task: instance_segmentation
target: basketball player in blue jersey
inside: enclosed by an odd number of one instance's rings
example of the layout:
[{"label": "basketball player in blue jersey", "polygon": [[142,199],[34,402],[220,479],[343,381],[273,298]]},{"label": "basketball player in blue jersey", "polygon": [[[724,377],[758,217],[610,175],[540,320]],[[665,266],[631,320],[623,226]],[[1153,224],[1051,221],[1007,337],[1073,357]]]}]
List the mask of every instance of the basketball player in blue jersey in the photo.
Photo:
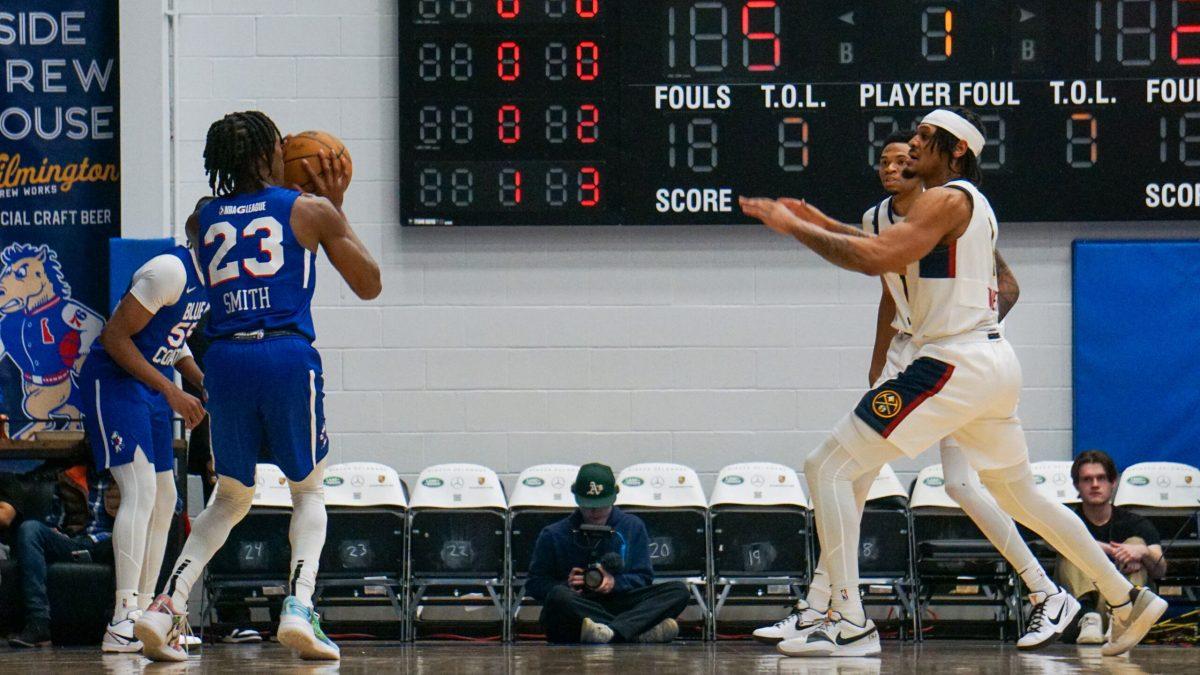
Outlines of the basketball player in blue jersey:
[{"label": "basketball player in blue jersey", "polygon": [[[866,616],[859,593],[858,554],[860,513],[854,484],[888,462],[903,456],[915,457],[939,439],[952,435],[998,505],[1009,515],[1036,532],[1088,575],[1112,609],[1112,633],[1101,654],[1117,656],[1135,647],[1166,609],[1166,602],[1148,589],[1132,586],[1111,563],[1076,515],[1039,492],[1034,484],[1022,426],[1016,414],[1021,386],[1020,362],[1000,331],[995,253],[999,222],[980,188],[979,159],[986,143],[978,117],[964,109],[938,109],[925,116],[910,143],[910,162],[904,174],[920,178],[926,190],[913,202],[904,220],[875,236],[852,226],[824,220],[801,200],[741,198],[742,211],[780,233],[790,235],[836,266],[871,275],[904,274],[912,338],[898,360],[900,371],[867,391],[857,407],[838,422],[829,438],[805,459],[805,473],[813,501],[832,591],[829,619],[786,653],[797,656],[866,656],[880,653],[878,630]],[[1068,603],[1059,601],[1059,613],[1066,613]]]},{"label": "basketball player in blue jersey", "polygon": [[[1025,633],[1017,641],[1020,650],[1036,649],[1052,643],[1070,624],[1079,609],[1077,601],[1051,581],[1008,517],[985,491],[979,489],[969,462],[960,446],[951,436],[939,440],[945,489],[1022,578],[1031,593],[1032,614]],[[884,141],[878,161],[878,178],[889,196],[862,214],[862,231],[876,236],[902,221],[923,189],[920,179],[904,175],[909,159],[909,142],[914,132],[895,132]],[[906,282],[902,275],[887,273],[881,276],[882,287],[868,385],[895,377],[902,369],[902,359],[912,339]],[[787,654],[794,649],[803,649],[808,635],[820,626],[829,610],[831,593],[824,557],[817,564],[806,598],[798,601],[791,614],[776,624],[756,630],[753,637],[762,642],[777,643],[780,652]],[[999,293],[997,310],[1002,321],[1020,295],[1017,281],[998,251],[994,252]],[[861,510],[878,472],[868,472],[854,482],[856,506]],[[808,203],[810,215],[828,225],[837,223]]]},{"label": "basketball player in blue jersey", "polygon": [[136,271],[129,288],[104,328],[79,378],[85,427],[98,471],[110,470],[122,496],[113,527],[116,591],[114,612],[101,645],[104,652],[137,652],[141,647],[132,634],[134,621],[150,602],[163,560],[167,537],[177,500],[174,475],[172,411],[179,414],[190,429],[206,415],[201,402],[174,384],[175,370],[193,384],[202,387],[203,377],[185,342],[209,306],[194,250],[179,245],[152,259]]},{"label": "basketball player in blue jersey", "polygon": [[345,166],[322,153],[318,169],[306,164],[316,195],[283,188],[283,143],[276,125],[260,111],[229,114],[209,127],[204,154],[205,167],[215,198],[198,209],[188,221],[200,240],[199,257],[212,307],[206,333],[212,340],[205,363],[213,453],[218,482],[211,502],[198,518],[164,590],[135,624],[135,635],[143,642],[145,654],[155,660],[185,660],[186,654],[179,645],[189,594],[201,571],[249,509],[254,491],[255,467],[260,448],[265,446],[290,483],[293,509],[289,534],[291,549],[289,596],[284,600],[277,639],[305,659],[338,660],[339,648],[323,634],[311,601],[327,524],[322,485],[328,442],[324,424],[321,359],[311,344],[315,337],[310,307],[315,286],[316,250],[323,247],[335,269],[361,299],[374,299],[381,291],[379,267],[350,227],[340,207],[349,181]]}]

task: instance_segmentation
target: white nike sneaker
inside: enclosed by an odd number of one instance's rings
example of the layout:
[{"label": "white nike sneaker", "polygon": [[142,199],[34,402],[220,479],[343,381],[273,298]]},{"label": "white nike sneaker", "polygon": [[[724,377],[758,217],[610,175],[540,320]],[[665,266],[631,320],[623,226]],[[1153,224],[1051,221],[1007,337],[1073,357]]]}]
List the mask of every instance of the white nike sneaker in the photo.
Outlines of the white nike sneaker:
[{"label": "white nike sneaker", "polygon": [[[1114,608],[1110,620],[1111,638],[1102,648],[1102,656],[1114,656],[1122,654],[1130,650],[1139,643],[1167,609],[1167,602],[1145,587],[1135,587],[1129,591],[1129,601],[1123,605]],[[1119,612],[1123,609],[1128,609],[1128,612]]]},{"label": "white nike sneaker", "polygon": [[1020,650],[1035,650],[1054,642],[1074,621],[1080,609],[1080,603],[1060,586],[1057,592],[1050,595],[1040,592],[1030,593],[1030,600],[1033,606],[1026,632],[1019,639],[1017,645]]},{"label": "white nike sneaker", "polygon": [[143,655],[155,661],[187,661],[187,653],[181,642],[181,636],[188,632],[186,614],[176,611],[169,595],[160,594],[134,623],[134,636],[143,643]]},{"label": "white nike sneaker", "polygon": [[234,628],[228,635],[221,637],[221,642],[226,643],[235,644],[258,643],[262,642],[262,635],[256,630],[248,628]]},{"label": "white nike sneaker", "polygon": [[783,619],[770,626],[757,629],[752,634],[753,639],[759,642],[769,644],[777,644],[781,641],[804,637],[821,625],[826,618],[825,614],[810,607],[806,601],[801,599],[796,602],[791,613]]},{"label": "white nike sneaker", "polygon": [[878,655],[881,651],[879,635],[874,623],[868,618],[862,627],[840,617],[827,620],[804,637],[781,641],[777,646],[778,651],[787,656],[804,657],[861,657]]},{"label": "white nike sneaker", "polygon": [[1076,639],[1076,644],[1085,645],[1097,645],[1104,644],[1105,640],[1105,635],[1102,627],[1103,623],[1102,617],[1100,613],[1093,611],[1084,614],[1079,623],[1079,633]]},{"label": "white nike sneaker", "polygon": [[141,612],[135,612],[123,619],[108,623],[101,645],[103,653],[135,653],[142,650],[142,644],[134,635],[134,623]]}]

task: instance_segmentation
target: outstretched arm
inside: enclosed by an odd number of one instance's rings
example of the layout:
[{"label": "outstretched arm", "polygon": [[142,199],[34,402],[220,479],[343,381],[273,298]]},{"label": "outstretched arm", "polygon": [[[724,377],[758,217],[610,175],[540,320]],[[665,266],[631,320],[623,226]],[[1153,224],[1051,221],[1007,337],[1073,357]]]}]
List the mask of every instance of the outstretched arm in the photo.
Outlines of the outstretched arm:
[{"label": "outstretched arm", "polygon": [[844,226],[844,230],[823,227],[798,217],[793,211],[801,202],[790,199],[740,198],[740,204],[747,215],[759,219],[775,231],[792,236],[832,263],[846,269],[870,275],[897,272],[928,254],[941,240],[967,222],[970,216],[970,206],[965,195],[956,189],[934,188],[923,193],[917,198],[905,220],[891,227],[878,236],[869,236],[850,226]]}]

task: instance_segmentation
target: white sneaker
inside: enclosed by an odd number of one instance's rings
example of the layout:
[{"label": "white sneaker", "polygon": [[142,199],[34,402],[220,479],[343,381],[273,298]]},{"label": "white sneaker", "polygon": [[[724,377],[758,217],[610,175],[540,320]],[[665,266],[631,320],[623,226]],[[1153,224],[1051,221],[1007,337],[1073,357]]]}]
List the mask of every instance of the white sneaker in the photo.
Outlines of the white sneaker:
[{"label": "white sneaker", "polygon": [[134,623],[134,635],[143,644],[143,654],[154,661],[186,661],[187,653],[181,644],[181,637],[186,631],[186,614],[176,611],[169,595],[160,594]]},{"label": "white sneaker", "polygon": [[1111,638],[1102,648],[1102,656],[1115,656],[1125,653],[1137,645],[1167,609],[1167,602],[1145,587],[1135,587],[1129,591],[1129,602],[1112,610],[1129,609],[1123,618],[1119,618],[1118,611],[1113,611],[1110,620]]},{"label": "white sneaker", "polygon": [[258,643],[262,642],[262,637],[258,630],[242,628],[235,628],[228,635],[221,637],[221,642],[233,644]]},{"label": "white sneaker", "polygon": [[825,614],[811,608],[805,600],[798,600],[795,604],[792,611],[788,616],[772,625],[754,630],[752,637],[755,641],[769,644],[777,644],[781,641],[804,637],[821,625],[825,618]]},{"label": "white sneaker", "polygon": [[277,640],[294,651],[304,660],[340,660],[340,648],[327,637],[320,626],[319,615],[314,609],[299,602],[295,596],[288,596],[283,602],[279,627],[277,633]]},{"label": "white sneaker", "polygon": [[581,626],[580,637],[580,642],[586,644],[606,644],[610,643],[614,636],[614,631],[608,626],[594,621],[589,618],[584,618]]},{"label": "white sneaker", "polygon": [[634,641],[641,643],[648,643],[667,644],[673,642],[679,634],[679,629],[677,621],[671,617],[663,620],[654,626],[637,636]]},{"label": "white sneaker", "polygon": [[861,657],[878,655],[881,651],[879,635],[874,623],[868,618],[862,627],[839,617],[825,622],[804,637],[781,641],[777,646],[778,651],[787,656],[808,657]]},{"label": "white sneaker", "polygon": [[1038,649],[1055,641],[1074,621],[1080,609],[1080,603],[1060,586],[1057,592],[1050,595],[1040,592],[1029,594],[1033,608],[1025,634],[1019,638],[1017,645],[1020,650],[1031,650]]},{"label": "white sneaker", "polygon": [[1085,645],[1098,645],[1105,643],[1105,635],[1102,627],[1103,623],[1102,617],[1100,613],[1093,611],[1085,613],[1079,622],[1079,633],[1076,639],[1076,644]]},{"label": "white sneaker", "polygon": [[102,640],[102,653],[135,653],[142,650],[142,644],[134,635],[134,623],[141,612],[131,614],[123,619],[109,622],[104,636]]}]

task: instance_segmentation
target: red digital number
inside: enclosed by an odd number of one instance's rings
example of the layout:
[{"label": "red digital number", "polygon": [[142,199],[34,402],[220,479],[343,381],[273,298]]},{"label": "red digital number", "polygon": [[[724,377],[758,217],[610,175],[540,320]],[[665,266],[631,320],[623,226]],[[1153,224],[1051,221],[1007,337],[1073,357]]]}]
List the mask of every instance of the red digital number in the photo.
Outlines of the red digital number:
[{"label": "red digital number", "polygon": [[520,11],[520,0],[497,0],[497,12],[502,19],[515,19]]},{"label": "red digital number", "polygon": [[575,5],[575,10],[578,16],[585,19],[595,18],[599,10],[599,0],[576,0]]},{"label": "red digital number", "polygon": [[580,204],[585,207],[591,207],[596,206],[600,198],[600,175],[597,169],[590,167],[585,167],[579,170],[578,181],[579,186],[578,195]]},{"label": "red digital number", "polygon": [[[1200,24],[1183,24],[1176,27],[1171,35],[1170,47],[1172,59],[1179,65],[1200,65],[1200,53],[1190,56],[1180,56],[1180,47],[1181,35],[1195,35],[1200,34]],[[1183,5],[1185,2],[1200,3],[1200,0],[1179,0],[1179,5]],[[1200,44],[1200,36],[1194,41]]]},{"label": "red digital number", "polygon": [[[781,63],[781,42],[775,30],[767,31],[751,31],[751,10],[769,10],[769,17],[772,26],[775,26],[779,11],[776,0],[749,0],[742,8],[742,31],[747,41],[745,47],[745,59],[746,65],[750,71],[775,71]],[[772,57],[771,63],[752,63],[750,57],[750,51],[756,42],[771,41],[770,49]]]},{"label": "red digital number", "polygon": [[500,43],[497,52],[497,58],[498,62],[497,71],[500,78],[504,81],[514,81],[520,77],[520,48],[518,44],[510,41]]},{"label": "red digital number", "polygon": [[594,42],[586,41],[578,44],[575,51],[576,61],[576,72],[579,79],[585,81],[591,81],[596,79],[599,74],[599,48]]},{"label": "red digital number", "polygon": [[588,144],[595,143],[598,137],[598,130],[599,112],[597,107],[592,104],[585,104],[580,106],[577,116],[577,124],[576,135],[578,140],[584,144]]},{"label": "red digital number", "polygon": [[510,104],[506,104],[501,106],[498,112],[498,137],[501,142],[505,144],[516,144],[520,139],[520,127],[521,115],[520,110],[517,106]]}]

